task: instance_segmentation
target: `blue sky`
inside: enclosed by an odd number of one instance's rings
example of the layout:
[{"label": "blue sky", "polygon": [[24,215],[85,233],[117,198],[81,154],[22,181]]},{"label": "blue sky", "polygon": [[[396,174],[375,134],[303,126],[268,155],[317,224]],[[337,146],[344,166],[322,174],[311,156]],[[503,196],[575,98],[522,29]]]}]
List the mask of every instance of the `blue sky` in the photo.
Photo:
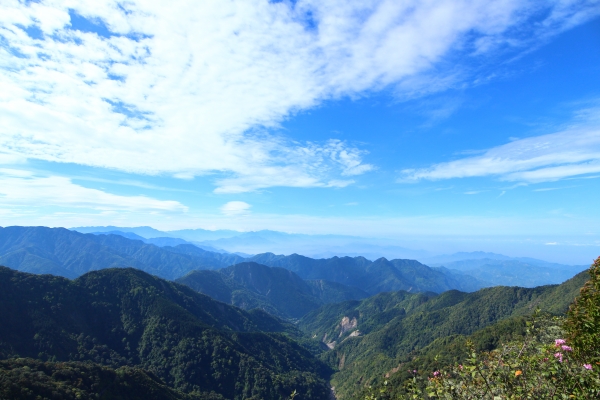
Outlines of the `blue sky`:
[{"label": "blue sky", "polygon": [[483,250],[585,264],[600,253],[600,110],[600,2],[568,0],[547,2],[509,1],[311,1],[283,2],[247,1],[187,3],[140,2],[12,1],[1,4],[0,21],[0,225],[66,226],[101,225],[135,226],[150,225],[159,229],[201,228],[347,234],[397,239],[398,245],[442,252]]}]

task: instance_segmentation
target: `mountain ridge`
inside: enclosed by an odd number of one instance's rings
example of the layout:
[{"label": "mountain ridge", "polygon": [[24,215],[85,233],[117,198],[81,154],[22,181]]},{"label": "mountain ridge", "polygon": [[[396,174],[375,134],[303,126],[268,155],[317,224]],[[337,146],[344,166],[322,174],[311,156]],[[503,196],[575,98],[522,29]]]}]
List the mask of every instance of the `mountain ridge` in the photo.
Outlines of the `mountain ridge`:
[{"label": "mountain ridge", "polygon": [[468,293],[451,290],[441,294],[397,292],[381,293],[363,300],[326,305],[310,312],[301,319],[298,326],[317,341],[325,343],[331,349],[321,355],[321,359],[337,370],[331,380],[339,399],[360,399],[364,387],[372,382],[383,383],[380,378],[396,368],[410,361],[415,354],[438,339],[463,337],[480,331],[496,323],[512,318],[521,330],[520,317],[530,315],[538,307],[554,315],[563,315],[589,276],[585,270],[561,285],[551,285],[529,288],[499,286]]},{"label": "mountain ridge", "polygon": [[48,275],[31,275],[0,266],[0,358],[30,357],[50,361],[88,361],[113,368],[125,366],[142,368],[156,375],[170,387],[186,393],[214,391],[229,399],[255,398],[276,399],[288,396],[295,388],[316,399],[327,399],[330,391],[324,380],[330,371],[292,338],[303,336],[295,327],[259,310],[247,312],[214,300],[187,287],[129,268],[107,269],[90,272],[74,280]]},{"label": "mountain ridge", "polygon": [[322,280],[306,281],[290,270],[277,267],[270,267],[253,262],[244,262],[221,269],[212,271],[204,270],[195,270],[176,280],[176,282],[186,285],[197,291],[208,295],[218,300],[244,309],[261,308],[273,315],[288,319],[296,319],[301,317],[309,311],[315,309],[324,304],[339,300],[359,299],[369,297],[366,292],[337,283]]}]

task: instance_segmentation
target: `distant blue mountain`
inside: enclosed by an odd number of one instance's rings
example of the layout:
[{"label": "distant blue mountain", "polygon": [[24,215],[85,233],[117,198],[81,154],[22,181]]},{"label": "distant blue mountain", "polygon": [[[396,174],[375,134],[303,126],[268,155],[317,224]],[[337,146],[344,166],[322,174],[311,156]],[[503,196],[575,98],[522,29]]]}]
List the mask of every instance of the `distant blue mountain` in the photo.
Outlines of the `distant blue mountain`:
[{"label": "distant blue mountain", "polygon": [[[226,254],[207,251],[188,243],[160,247],[138,239],[132,240],[118,234],[83,234],[77,231],[60,228],[32,227],[9,227],[0,229],[0,264],[18,270],[39,273],[49,273],[72,278],[93,270],[115,267],[133,267],[167,279],[176,279],[194,270],[214,270],[247,261],[251,261],[273,267],[281,267],[296,272],[302,279],[331,281],[358,288],[372,294],[384,291],[405,290],[413,292],[420,291],[442,291],[452,289],[467,291],[475,290],[482,286],[476,279],[463,276],[459,279],[443,274],[413,260],[389,260],[381,258],[373,262],[362,257],[335,257],[323,260],[317,260],[296,254],[287,256],[265,253],[246,259],[234,254]],[[272,237],[279,234],[271,232]]]},{"label": "distant blue mountain", "polygon": [[0,228],[0,264],[21,271],[42,274],[51,274],[73,278],[91,271],[115,267],[133,267],[166,279],[175,279],[197,269],[218,269],[244,261],[242,257],[232,254],[225,254],[207,251],[190,244],[183,244],[161,247],[146,243],[142,240],[133,240],[116,234],[83,234],[79,232],[62,228],[30,227],[17,227]]},{"label": "distant blue mountain", "polygon": [[155,229],[148,226],[136,227],[127,227],[105,226],[93,226],[91,227],[81,227],[71,228],[70,230],[76,231],[82,233],[92,233],[96,234],[101,233],[108,233],[115,232],[132,233],[146,239],[161,237],[167,237],[172,236],[166,232],[160,231]]},{"label": "distant blue mountain", "polygon": [[437,256],[424,260],[428,265],[446,273],[457,273],[474,277],[482,281],[487,281],[492,287],[497,285],[531,287],[552,284],[559,284],[569,279],[589,267],[582,265],[577,266],[558,264],[532,258],[522,257],[511,257],[499,254],[482,252],[463,253],[449,255]]},{"label": "distant blue mountain", "polygon": [[[197,242],[191,242],[175,237],[156,237],[148,239],[132,232],[128,232],[115,230],[115,231],[88,232],[91,234],[98,235],[104,235],[109,234],[122,236],[129,239],[136,240],[140,240],[148,244],[152,244],[158,246],[158,247],[175,246],[182,244],[192,244],[207,251],[222,253],[229,253],[228,251],[221,249],[217,249],[211,246],[198,244]],[[242,257],[248,257],[252,255],[238,254]]]},{"label": "distant blue mountain", "polygon": [[132,232],[128,232],[120,231],[114,230],[116,231],[96,232],[88,232],[89,234],[100,235],[119,235],[132,240],[139,240],[143,242],[147,242],[148,239],[145,238]]},{"label": "distant blue mountain", "polygon": [[502,260],[506,260],[511,259],[511,257],[496,253],[479,251],[473,252],[459,252],[451,254],[440,255],[428,257],[420,259],[420,261],[428,264],[437,264],[465,260],[488,259]]},{"label": "distant blue mountain", "polygon": [[383,256],[387,258],[418,258],[430,256],[426,251],[409,249],[398,246],[392,241],[385,239],[378,239],[341,235],[317,235],[295,234],[266,230],[242,233],[235,236],[198,242],[199,245],[205,245],[225,249],[230,252],[238,252],[256,254],[270,252],[288,254],[297,253],[306,255],[315,258],[330,258],[336,256],[362,256],[371,260],[375,260]]},{"label": "distant blue mountain", "polygon": [[[209,251],[237,254],[244,257],[267,252],[282,254],[300,253],[315,258],[330,258],[336,256],[349,256],[353,257],[362,256],[370,260],[375,260],[381,257],[385,257],[389,259],[401,258],[419,259],[431,256],[428,251],[408,249],[397,245],[394,240],[369,238],[345,235],[315,235],[290,233],[268,230],[241,232],[230,230],[220,230],[190,229],[167,231],[160,231],[150,227],[124,227],[106,226],[104,227],[79,227],[71,229],[84,233],[107,233],[118,234],[125,237],[127,233],[132,233],[147,239],[145,243],[151,243],[160,246],[182,244],[173,239],[180,239]],[[165,238],[172,238],[170,242]]]},{"label": "distant blue mountain", "polygon": [[[393,249],[410,252],[409,250],[392,246],[346,241],[355,237],[336,235],[301,235],[270,231],[246,232],[232,237],[200,242],[189,242],[184,239],[173,237],[149,227],[126,228],[105,227],[91,235],[63,229],[12,227],[4,228],[0,238],[0,264],[24,271],[38,273],[50,273],[72,278],[92,270],[118,266],[131,266],[168,279],[176,279],[193,270],[224,268],[246,260],[273,267],[281,267],[294,271],[303,279],[321,279],[359,288],[371,294],[396,290],[441,292],[452,289],[470,292],[486,286],[505,285],[531,287],[539,285],[561,283],[588,266],[569,266],[528,258],[513,258],[500,254],[481,252],[462,253],[426,258],[424,264],[406,258],[417,258],[412,256],[382,257],[372,253],[372,260],[360,255],[361,249],[384,250],[389,254]],[[223,250],[214,251],[223,244],[236,247],[244,244],[250,248],[299,248],[289,256],[265,252],[249,257],[246,251],[241,254],[228,253]],[[343,249],[352,249],[355,256],[331,256],[318,259],[297,254],[302,251],[319,248],[329,248],[329,254],[344,253]],[[1,243],[3,234],[7,242],[18,241],[7,247]],[[162,234],[158,237],[145,238],[141,234]]]}]

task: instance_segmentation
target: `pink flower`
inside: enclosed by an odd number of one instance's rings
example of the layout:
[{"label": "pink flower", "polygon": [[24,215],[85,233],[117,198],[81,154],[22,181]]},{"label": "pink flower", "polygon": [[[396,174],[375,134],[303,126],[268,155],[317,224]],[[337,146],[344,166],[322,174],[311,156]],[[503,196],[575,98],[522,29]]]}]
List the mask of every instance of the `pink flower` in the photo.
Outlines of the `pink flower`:
[{"label": "pink flower", "polygon": [[592,369],[592,365],[590,364],[585,364],[583,365],[585,369],[590,370]]},{"label": "pink flower", "polygon": [[440,376],[440,372],[438,371],[434,371],[436,372],[433,372],[434,377],[436,377]]},{"label": "pink flower", "polygon": [[463,368],[462,363],[460,366],[459,364],[459,369],[462,370],[463,370]]},{"label": "pink flower", "polygon": [[571,347],[566,345],[562,345],[561,347],[563,351],[572,351],[572,348]]},{"label": "pink flower", "polygon": [[557,347],[566,343],[567,342],[563,339],[556,339],[555,342],[555,346]]},{"label": "pink flower", "polygon": [[559,359],[559,362],[563,363],[563,354],[559,352],[558,352],[554,354],[554,357]]}]

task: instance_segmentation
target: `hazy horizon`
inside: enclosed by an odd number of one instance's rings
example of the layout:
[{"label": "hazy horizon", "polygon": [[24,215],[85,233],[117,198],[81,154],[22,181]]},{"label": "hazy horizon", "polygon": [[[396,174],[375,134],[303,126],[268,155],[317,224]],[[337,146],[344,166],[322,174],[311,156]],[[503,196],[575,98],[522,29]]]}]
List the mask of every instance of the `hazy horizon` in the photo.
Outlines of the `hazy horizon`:
[{"label": "hazy horizon", "polygon": [[600,70],[600,9],[594,0],[539,2],[440,1],[435,3],[302,1],[162,2],[150,0],[123,3],[107,0],[100,3],[8,0],[0,9],[0,226],[152,226],[160,230],[201,228],[360,236],[390,246],[439,254],[484,251],[570,264],[588,264],[600,254]]}]

